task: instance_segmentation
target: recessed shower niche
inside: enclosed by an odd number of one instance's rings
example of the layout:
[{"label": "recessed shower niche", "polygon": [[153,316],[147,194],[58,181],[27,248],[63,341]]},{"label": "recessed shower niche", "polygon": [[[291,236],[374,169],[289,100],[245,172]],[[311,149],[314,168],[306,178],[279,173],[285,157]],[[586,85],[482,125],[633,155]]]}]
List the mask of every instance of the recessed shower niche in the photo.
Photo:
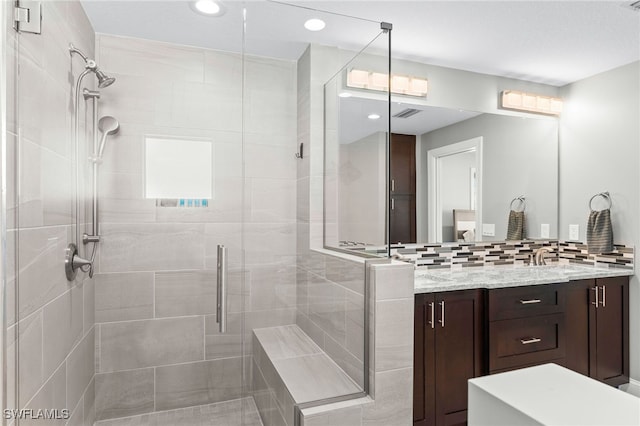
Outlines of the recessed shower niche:
[{"label": "recessed shower niche", "polygon": [[211,140],[187,138],[173,138],[154,136],[145,136],[144,155],[145,166],[144,173],[144,188],[145,198],[160,199],[212,199],[214,195],[213,174],[214,146]]}]

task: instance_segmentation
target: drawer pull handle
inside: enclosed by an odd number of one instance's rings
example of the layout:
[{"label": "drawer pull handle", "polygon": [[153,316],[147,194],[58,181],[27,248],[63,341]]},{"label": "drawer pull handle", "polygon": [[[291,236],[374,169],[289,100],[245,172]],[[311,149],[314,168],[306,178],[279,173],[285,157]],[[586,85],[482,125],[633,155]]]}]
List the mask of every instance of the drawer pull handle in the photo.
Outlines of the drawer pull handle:
[{"label": "drawer pull handle", "polygon": [[594,308],[598,308],[599,302],[599,289],[597,286],[591,289],[595,292],[595,302],[590,302],[596,307]]},{"label": "drawer pull handle", "polygon": [[441,319],[437,321],[441,324],[442,329],[443,328],[445,327],[445,301],[442,301],[438,303],[441,307]]},{"label": "drawer pull handle", "polygon": [[601,304],[603,308],[606,307],[606,286],[603,285],[602,288],[602,299]]},{"label": "drawer pull handle", "polygon": [[528,339],[521,339],[521,344],[526,345],[534,343],[542,342],[540,338],[530,338]]},{"label": "drawer pull handle", "polygon": [[533,304],[541,303],[541,299],[530,299],[528,300],[520,300],[520,303],[524,305]]}]

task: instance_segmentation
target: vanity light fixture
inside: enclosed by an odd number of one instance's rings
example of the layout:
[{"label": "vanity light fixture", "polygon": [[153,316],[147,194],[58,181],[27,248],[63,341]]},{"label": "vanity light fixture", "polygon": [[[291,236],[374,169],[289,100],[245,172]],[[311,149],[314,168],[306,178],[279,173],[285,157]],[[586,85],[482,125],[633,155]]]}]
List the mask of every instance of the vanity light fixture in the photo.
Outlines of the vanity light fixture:
[{"label": "vanity light fixture", "polygon": [[221,2],[212,0],[198,0],[190,3],[191,8],[196,12],[202,15],[213,17],[222,15],[227,11],[224,7]]},{"label": "vanity light fixture", "polygon": [[[389,84],[388,74],[355,69],[351,69],[348,73],[347,78],[347,85],[348,87],[381,91],[387,91]],[[428,88],[428,80],[420,78],[402,75],[398,75],[392,74],[391,79],[391,92],[398,94],[421,97],[426,97]]]},{"label": "vanity light fixture", "polygon": [[380,115],[373,113],[371,114],[369,114],[367,118],[371,120],[376,120],[380,118]]},{"label": "vanity light fixture", "polygon": [[307,20],[304,24],[305,28],[310,31],[320,31],[325,28],[326,24],[323,20],[315,18]]},{"label": "vanity light fixture", "polygon": [[506,109],[537,113],[551,115],[558,115],[562,112],[563,104],[562,99],[548,96],[510,90],[506,90],[501,93],[501,107]]}]

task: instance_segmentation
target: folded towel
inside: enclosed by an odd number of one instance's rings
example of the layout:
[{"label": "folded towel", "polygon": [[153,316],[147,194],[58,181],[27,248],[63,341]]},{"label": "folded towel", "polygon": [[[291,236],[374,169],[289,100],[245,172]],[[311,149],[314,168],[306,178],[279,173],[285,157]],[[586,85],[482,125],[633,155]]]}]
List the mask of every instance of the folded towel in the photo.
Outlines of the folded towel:
[{"label": "folded towel", "polygon": [[609,208],[598,211],[591,211],[589,215],[587,227],[587,239],[588,253],[602,254],[603,253],[609,253],[613,251],[613,234]]},{"label": "folded towel", "polygon": [[508,228],[507,233],[506,240],[521,240],[525,238],[525,218],[524,211],[517,211],[511,210],[509,214],[508,223]]}]

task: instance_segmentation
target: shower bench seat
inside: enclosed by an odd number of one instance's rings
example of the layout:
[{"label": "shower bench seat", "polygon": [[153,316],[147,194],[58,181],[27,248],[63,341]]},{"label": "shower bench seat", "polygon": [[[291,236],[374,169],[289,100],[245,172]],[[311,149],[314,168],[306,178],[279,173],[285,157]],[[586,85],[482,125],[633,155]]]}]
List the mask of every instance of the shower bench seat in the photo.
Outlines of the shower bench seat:
[{"label": "shower bench seat", "polygon": [[253,350],[254,364],[253,385],[256,404],[265,424],[294,426],[294,405],[360,392],[361,388],[307,335],[296,325],[253,329]]}]

